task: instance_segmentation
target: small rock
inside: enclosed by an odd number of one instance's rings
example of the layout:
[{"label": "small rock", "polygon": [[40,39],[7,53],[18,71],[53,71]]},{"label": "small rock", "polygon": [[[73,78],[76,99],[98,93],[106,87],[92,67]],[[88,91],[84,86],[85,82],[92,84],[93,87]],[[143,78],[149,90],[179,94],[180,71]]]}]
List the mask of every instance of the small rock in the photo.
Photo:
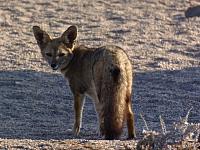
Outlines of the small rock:
[{"label": "small rock", "polygon": [[193,17],[199,17],[200,15],[200,4],[199,6],[189,7],[185,12],[185,16],[186,18]]}]

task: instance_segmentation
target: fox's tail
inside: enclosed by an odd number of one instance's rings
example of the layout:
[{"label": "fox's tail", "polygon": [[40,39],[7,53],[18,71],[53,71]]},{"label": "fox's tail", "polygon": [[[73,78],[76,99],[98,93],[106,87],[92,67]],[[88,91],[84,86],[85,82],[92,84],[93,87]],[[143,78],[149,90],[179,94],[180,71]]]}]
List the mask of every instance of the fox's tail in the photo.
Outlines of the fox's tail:
[{"label": "fox's tail", "polygon": [[110,140],[115,139],[119,139],[123,129],[123,123],[125,119],[126,103],[127,84],[126,77],[124,77],[123,72],[123,70],[121,70],[117,67],[115,67],[115,68],[111,70],[111,74],[110,78],[106,78],[110,81],[108,83],[107,81],[106,88],[107,86],[104,96],[105,96],[104,111],[104,127],[105,139]]}]

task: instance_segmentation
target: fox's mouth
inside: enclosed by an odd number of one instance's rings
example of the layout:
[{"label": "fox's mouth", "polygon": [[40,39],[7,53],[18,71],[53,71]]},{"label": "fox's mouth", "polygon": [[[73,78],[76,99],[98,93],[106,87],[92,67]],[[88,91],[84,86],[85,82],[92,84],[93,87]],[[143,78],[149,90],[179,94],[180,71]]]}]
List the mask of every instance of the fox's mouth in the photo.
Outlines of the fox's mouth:
[{"label": "fox's mouth", "polygon": [[54,71],[59,69],[65,62],[64,60],[61,64],[51,64],[51,67]]},{"label": "fox's mouth", "polygon": [[59,65],[55,64],[51,64],[51,68],[54,70],[57,70],[59,67]]},{"label": "fox's mouth", "polygon": [[57,65],[56,67],[52,68],[53,70],[57,70],[59,67]]}]

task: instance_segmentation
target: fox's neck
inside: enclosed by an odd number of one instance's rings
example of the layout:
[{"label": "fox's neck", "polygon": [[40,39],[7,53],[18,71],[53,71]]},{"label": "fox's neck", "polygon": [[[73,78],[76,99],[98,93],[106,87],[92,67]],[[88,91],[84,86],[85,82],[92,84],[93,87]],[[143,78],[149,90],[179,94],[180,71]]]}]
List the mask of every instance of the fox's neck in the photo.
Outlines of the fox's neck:
[{"label": "fox's neck", "polygon": [[66,66],[61,69],[61,71],[66,77],[70,75],[72,71],[73,73],[74,71],[80,69],[84,62],[84,59],[87,59],[89,61],[93,53],[94,49],[85,47],[84,45],[76,45],[74,48],[73,52],[73,56],[69,63],[67,64],[66,65]]}]

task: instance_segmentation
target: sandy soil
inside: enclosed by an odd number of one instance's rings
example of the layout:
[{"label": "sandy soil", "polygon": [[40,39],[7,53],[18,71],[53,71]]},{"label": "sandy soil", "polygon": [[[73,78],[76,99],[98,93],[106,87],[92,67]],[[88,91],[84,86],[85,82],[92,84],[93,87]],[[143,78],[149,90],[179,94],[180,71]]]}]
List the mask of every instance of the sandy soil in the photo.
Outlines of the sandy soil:
[{"label": "sandy soil", "polygon": [[[73,126],[73,105],[72,96],[66,82],[58,72],[53,72],[47,64],[42,60],[39,49],[33,36],[32,29],[32,25],[38,25],[50,33],[52,37],[58,36],[67,29],[69,25],[77,25],[79,29],[79,42],[92,47],[109,44],[115,44],[125,49],[132,61],[135,72],[133,101],[136,120],[137,133],[140,137],[144,124],[140,116],[141,112],[144,116],[151,130],[160,131],[159,116],[160,114],[163,118],[169,130],[174,121],[178,120],[180,116],[185,116],[189,108],[193,107],[189,122],[200,122],[200,51],[200,18],[185,19],[184,12],[190,6],[200,5],[200,2],[193,0],[126,0],[122,1],[118,0],[112,0],[108,1],[100,0],[74,0],[70,1],[64,0],[53,0],[50,2],[46,0],[12,0],[8,1],[0,0],[0,113],[0,148],[27,149],[25,148],[41,149],[45,146],[52,146],[52,148],[63,148],[62,145],[66,148],[74,148],[69,145],[85,146],[88,142],[99,150],[98,141],[87,141],[88,139],[93,140],[101,139],[97,133],[97,121],[93,105],[90,99],[86,101],[83,119],[83,125],[80,136],[78,138],[87,140],[66,140],[74,138],[71,130]],[[119,149],[134,149],[134,141],[118,141],[114,142],[102,141],[107,147]],[[45,143],[48,145],[43,144],[41,148],[41,143]],[[125,139],[125,135],[121,138]]]}]

